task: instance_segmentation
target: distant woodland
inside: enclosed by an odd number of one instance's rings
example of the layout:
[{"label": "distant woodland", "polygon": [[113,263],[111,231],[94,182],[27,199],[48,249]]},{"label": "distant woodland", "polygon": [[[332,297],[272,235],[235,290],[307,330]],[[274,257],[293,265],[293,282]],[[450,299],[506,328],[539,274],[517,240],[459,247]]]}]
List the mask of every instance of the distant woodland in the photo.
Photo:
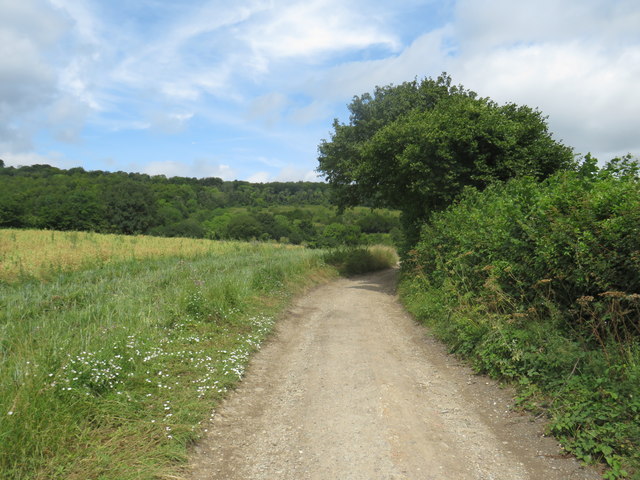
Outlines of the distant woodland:
[{"label": "distant woodland", "polygon": [[341,213],[329,204],[329,185],[317,182],[294,182],[252,183],[244,181],[224,181],[219,178],[198,178],[154,176],[136,173],[96,171],[86,171],[82,168],[61,169],[47,165],[8,167],[0,159],[0,228],[23,228],[88,231],[103,233],[138,234],[173,237],[275,241],[319,247],[328,247],[343,244],[390,243],[400,235],[398,213],[383,209],[374,210],[365,206],[353,208]]}]

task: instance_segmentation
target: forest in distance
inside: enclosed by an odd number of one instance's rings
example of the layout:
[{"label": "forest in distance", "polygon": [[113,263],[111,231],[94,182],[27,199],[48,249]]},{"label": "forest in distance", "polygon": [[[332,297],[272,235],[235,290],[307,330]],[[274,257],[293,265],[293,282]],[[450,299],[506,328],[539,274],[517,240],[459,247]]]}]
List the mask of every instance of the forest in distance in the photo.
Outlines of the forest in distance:
[{"label": "forest in distance", "polygon": [[399,213],[388,209],[371,209],[366,205],[343,212],[330,205],[328,184],[318,182],[291,182],[253,183],[242,181],[224,181],[219,178],[200,178],[153,176],[138,173],[86,171],[82,168],[62,169],[47,165],[6,167],[0,159],[0,228],[21,228],[125,234],[140,234],[170,237],[273,241],[317,247],[364,244],[391,244],[400,238]]}]

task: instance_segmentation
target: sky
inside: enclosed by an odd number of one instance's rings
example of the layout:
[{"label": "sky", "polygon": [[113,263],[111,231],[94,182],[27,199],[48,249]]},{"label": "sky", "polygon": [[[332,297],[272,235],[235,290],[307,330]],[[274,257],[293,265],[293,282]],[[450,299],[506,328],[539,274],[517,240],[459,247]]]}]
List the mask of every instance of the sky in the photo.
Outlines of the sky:
[{"label": "sky", "polygon": [[317,180],[317,147],[322,139],[329,139],[334,118],[347,123],[350,99],[381,86],[449,73],[454,82],[501,103],[513,102],[542,110],[555,137],[582,155],[590,152],[601,161],[626,154],[640,155],[640,0],[53,0],[0,0],[0,157],[9,167],[44,163],[62,168],[135,172],[166,176],[217,177],[255,182]]}]

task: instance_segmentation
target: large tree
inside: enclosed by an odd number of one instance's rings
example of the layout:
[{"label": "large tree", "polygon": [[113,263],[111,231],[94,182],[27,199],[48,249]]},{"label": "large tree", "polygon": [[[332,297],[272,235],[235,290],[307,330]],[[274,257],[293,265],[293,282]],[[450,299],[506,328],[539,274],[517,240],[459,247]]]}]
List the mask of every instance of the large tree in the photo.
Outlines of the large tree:
[{"label": "large tree", "polygon": [[406,234],[410,242],[414,240],[420,225],[431,213],[447,207],[467,185],[483,188],[493,182],[524,175],[545,178],[557,170],[571,166],[575,160],[572,150],[552,138],[543,115],[537,110],[513,104],[499,105],[460,86],[452,85],[450,77],[444,74],[435,80],[428,78],[421,81],[406,82],[397,86],[377,87],[374,93],[355,97],[349,107],[351,113],[348,125],[334,120],[332,138],[319,144],[319,169],[331,184],[336,202],[343,207],[366,204],[395,208],[402,211]]}]

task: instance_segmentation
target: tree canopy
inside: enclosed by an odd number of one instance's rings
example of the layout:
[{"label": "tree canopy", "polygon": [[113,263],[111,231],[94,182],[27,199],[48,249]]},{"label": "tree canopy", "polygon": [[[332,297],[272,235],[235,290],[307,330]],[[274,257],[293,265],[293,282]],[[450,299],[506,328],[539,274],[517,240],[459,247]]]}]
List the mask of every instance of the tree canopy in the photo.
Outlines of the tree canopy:
[{"label": "tree canopy", "polygon": [[[400,234],[398,212],[360,208],[341,213],[329,204],[329,185],[318,182],[279,182],[260,184],[238,181],[224,181],[218,178],[197,178],[153,176],[137,173],[86,171],[81,168],[61,169],[47,165],[36,165],[21,167],[4,167],[0,160],[0,228],[26,228],[91,231],[102,233],[141,234],[175,237],[275,241],[319,247],[331,246],[354,241],[365,243],[389,243]],[[336,224],[339,228],[325,231],[325,227]]]},{"label": "tree canopy", "polygon": [[435,80],[428,78],[395,86],[377,87],[372,95],[368,93],[355,97],[349,106],[351,114],[347,125],[334,119],[332,137],[319,145],[319,170],[332,186],[334,201],[342,207],[365,204],[402,210],[409,241],[414,239],[420,224],[434,212],[444,209],[461,193],[466,185],[481,189],[494,182],[520,176],[531,176],[542,180],[559,169],[573,165],[574,159],[572,149],[553,139],[542,112],[528,107],[511,104],[499,105],[487,98],[479,98],[474,92],[452,84],[451,77],[444,74]]}]

